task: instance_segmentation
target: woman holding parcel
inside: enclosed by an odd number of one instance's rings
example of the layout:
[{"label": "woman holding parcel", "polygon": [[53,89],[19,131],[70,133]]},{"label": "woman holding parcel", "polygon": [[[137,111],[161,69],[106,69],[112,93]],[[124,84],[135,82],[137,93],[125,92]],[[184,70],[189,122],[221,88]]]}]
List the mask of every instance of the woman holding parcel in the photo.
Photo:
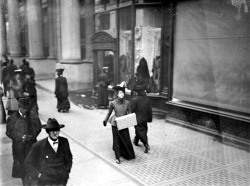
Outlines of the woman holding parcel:
[{"label": "woman holding parcel", "polygon": [[[112,88],[116,91],[117,97],[117,98],[110,102],[109,106],[109,110],[107,115],[103,122],[104,126],[106,126],[108,119],[112,126],[113,144],[113,149],[115,153],[116,161],[117,164],[120,164],[120,156],[128,160],[130,159],[134,159],[135,155],[134,151],[130,137],[129,130],[128,128],[123,129],[118,131],[117,125],[115,120],[117,116],[118,117],[123,116],[129,113],[130,111],[130,103],[129,101],[124,99],[125,91],[125,87],[118,85]],[[110,117],[112,113],[114,109],[114,114],[110,119]]]}]

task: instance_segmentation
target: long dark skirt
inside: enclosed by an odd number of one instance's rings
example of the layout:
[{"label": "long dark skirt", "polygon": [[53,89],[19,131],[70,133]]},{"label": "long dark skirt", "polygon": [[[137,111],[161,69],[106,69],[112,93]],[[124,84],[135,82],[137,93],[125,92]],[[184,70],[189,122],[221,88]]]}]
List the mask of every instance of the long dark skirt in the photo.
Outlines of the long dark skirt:
[{"label": "long dark skirt", "polygon": [[130,159],[134,159],[135,158],[135,154],[134,151],[130,137],[129,131],[128,128],[118,131],[117,127],[116,126],[112,126],[113,142],[113,149],[115,153],[116,159],[120,158],[120,156],[128,160]]},{"label": "long dark skirt", "polygon": [[148,127],[147,122],[142,122],[144,123],[138,123],[135,127],[135,142],[137,142],[138,144],[139,140],[145,145],[148,145],[148,136],[147,138]]},{"label": "long dark skirt", "polygon": [[99,86],[98,91],[98,106],[108,106],[109,102],[108,98],[108,94],[107,87],[105,86]]},{"label": "long dark skirt", "polygon": [[63,109],[69,110],[70,108],[70,103],[67,97],[63,97],[61,98],[57,98],[57,109],[60,110],[65,110]]},{"label": "long dark skirt", "polygon": [[2,124],[6,123],[6,114],[2,99],[0,96],[0,124]]}]

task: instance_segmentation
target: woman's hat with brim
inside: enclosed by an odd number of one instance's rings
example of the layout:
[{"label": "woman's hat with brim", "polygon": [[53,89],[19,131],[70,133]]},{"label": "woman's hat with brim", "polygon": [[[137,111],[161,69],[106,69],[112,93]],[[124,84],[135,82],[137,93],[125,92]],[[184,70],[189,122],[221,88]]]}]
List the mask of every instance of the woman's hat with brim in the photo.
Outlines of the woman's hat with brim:
[{"label": "woman's hat with brim", "polygon": [[52,130],[57,130],[66,126],[62,124],[59,124],[57,120],[54,118],[49,118],[47,122],[47,124],[43,125],[42,126],[43,129]]},{"label": "woman's hat with brim", "polygon": [[122,84],[118,84],[111,89],[113,89],[117,91],[121,90],[121,91],[125,92],[125,88],[124,84],[120,83]]},{"label": "woman's hat with brim", "polygon": [[55,70],[58,72],[63,72],[65,70],[63,68],[59,68]]}]

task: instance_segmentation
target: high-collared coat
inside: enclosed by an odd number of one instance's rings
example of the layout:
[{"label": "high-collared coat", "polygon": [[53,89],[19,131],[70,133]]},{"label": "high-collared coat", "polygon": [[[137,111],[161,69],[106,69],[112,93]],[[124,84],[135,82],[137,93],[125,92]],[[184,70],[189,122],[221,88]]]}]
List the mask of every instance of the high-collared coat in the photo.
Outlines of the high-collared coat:
[{"label": "high-collared coat", "polygon": [[57,179],[58,176],[63,176],[62,180],[63,179],[67,179],[66,180],[69,178],[69,174],[71,170],[73,157],[70,148],[69,143],[67,139],[59,136],[58,140],[59,144],[58,146],[57,153],[62,153],[64,158],[64,168],[55,172],[48,172],[48,170],[46,170],[46,163],[50,157],[48,153],[48,148],[52,148],[49,142],[48,143],[48,138],[45,138],[35,143],[32,147],[29,153],[26,158],[25,163],[25,169],[28,174],[31,178],[33,180],[38,180],[38,176],[40,172],[42,174],[41,178],[43,182],[47,183],[52,180],[53,182],[53,178]]},{"label": "high-collared coat", "polygon": [[[25,158],[30,150],[32,145],[38,140],[36,139],[39,134],[41,130],[41,122],[37,115],[38,114],[36,114],[32,112],[27,113],[26,117],[24,118],[23,118],[18,111],[10,116],[9,116],[6,123],[6,134],[11,140],[12,138],[12,147],[13,159],[14,159],[13,163],[12,176],[16,178],[23,178],[24,174],[25,174],[24,163]],[[25,135],[30,135],[29,139],[25,142],[23,142],[23,136]]]}]

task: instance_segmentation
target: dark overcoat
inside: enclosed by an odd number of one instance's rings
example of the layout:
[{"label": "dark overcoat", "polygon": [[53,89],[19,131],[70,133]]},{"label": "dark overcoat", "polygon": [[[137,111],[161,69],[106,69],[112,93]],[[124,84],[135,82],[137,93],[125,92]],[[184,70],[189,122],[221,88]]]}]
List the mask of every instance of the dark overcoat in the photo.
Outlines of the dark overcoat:
[{"label": "dark overcoat", "polygon": [[[29,151],[31,147],[37,140],[38,139],[36,139],[39,134],[41,130],[41,122],[37,115],[35,113],[31,112],[27,113],[27,115],[24,119],[19,113],[20,112],[17,112],[12,114],[12,115],[8,117],[6,125],[6,134],[11,140],[12,138],[12,143],[13,163],[12,176],[18,178],[23,178],[24,174],[25,174],[24,170],[24,162],[25,158]],[[30,135],[30,139],[27,141],[25,142],[24,143],[22,139],[24,135]]]},{"label": "dark overcoat", "polygon": [[109,83],[108,75],[106,73],[102,72],[99,76],[99,81],[98,85],[99,83],[98,94],[98,106],[108,106],[109,102],[108,97],[108,90],[107,90]]},{"label": "dark overcoat", "polygon": [[69,174],[71,170],[73,157],[70,148],[69,143],[67,139],[59,136],[58,141],[59,139],[59,143],[57,152],[62,151],[64,158],[64,169],[60,170],[58,170],[55,172],[48,172],[46,169],[46,162],[49,157],[47,153],[47,148],[50,148],[50,145],[48,141],[48,138],[45,138],[35,143],[32,147],[29,153],[26,158],[25,163],[25,167],[26,171],[31,178],[33,180],[37,180],[40,172],[42,175],[43,182],[47,182],[53,179],[52,175],[55,176],[57,175],[60,176],[59,174],[62,174],[66,177],[63,177],[67,179],[69,178]]},{"label": "dark overcoat", "polygon": [[136,135],[134,139],[136,144],[139,140],[141,140],[144,145],[148,145],[148,139],[147,135],[148,129],[147,122],[152,122],[152,107],[149,98],[147,97],[145,92],[142,92],[141,95],[138,95],[131,100],[131,112],[135,113],[136,114],[137,124],[135,127],[135,133]]},{"label": "dark overcoat", "polygon": [[25,80],[23,83],[23,92],[29,93],[30,101],[31,99],[32,109],[34,109],[34,111],[38,112],[37,97],[36,84],[34,80]]},{"label": "dark overcoat", "polygon": [[65,98],[69,96],[68,92],[68,88],[67,79],[64,77],[60,76],[56,78],[55,81],[55,92],[54,92],[57,98]]},{"label": "dark overcoat", "polygon": [[152,106],[149,98],[145,95],[138,95],[131,100],[131,112],[136,114],[137,124],[148,122],[152,122]]}]

